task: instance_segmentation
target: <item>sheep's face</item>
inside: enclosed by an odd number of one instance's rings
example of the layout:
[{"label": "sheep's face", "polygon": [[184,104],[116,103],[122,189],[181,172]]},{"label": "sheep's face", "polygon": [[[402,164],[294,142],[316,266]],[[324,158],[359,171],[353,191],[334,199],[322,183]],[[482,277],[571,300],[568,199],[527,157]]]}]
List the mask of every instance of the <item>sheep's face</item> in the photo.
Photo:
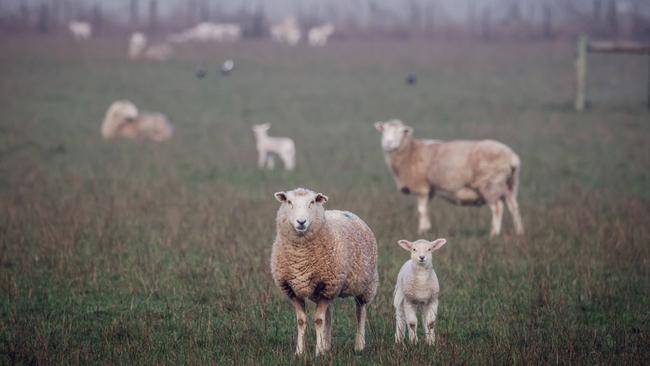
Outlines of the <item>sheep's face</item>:
[{"label": "sheep's face", "polygon": [[116,101],[111,107],[108,113],[110,115],[117,120],[128,121],[133,121],[138,115],[138,110],[132,102],[126,101]]},{"label": "sheep's face", "polygon": [[446,239],[441,238],[430,242],[426,240],[422,239],[412,242],[405,240],[399,240],[398,244],[403,248],[411,253],[411,260],[414,264],[429,267],[432,265],[432,253],[442,247],[446,243]]},{"label": "sheep's face", "polygon": [[394,119],[386,122],[375,122],[374,126],[378,131],[382,133],[382,147],[385,152],[392,152],[398,150],[412,134],[412,128],[403,124],[401,120]]},{"label": "sheep's face", "polygon": [[266,134],[266,133],[270,128],[271,126],[269,122],[265,122],[267,123],[254,125],[253,124],[252,129],[256,135],[262,134]]},{"label": "sheep's face", "polygon": [[305,235],[314,224],[318,223],[322,223],[325,211],[324,204],[328,200],[327,196],[305,189],[299,188],[294,190],[285,192],[279,192],[275,193],[275,197],[281,204],[279,216],[280,214],[299,236]]}]

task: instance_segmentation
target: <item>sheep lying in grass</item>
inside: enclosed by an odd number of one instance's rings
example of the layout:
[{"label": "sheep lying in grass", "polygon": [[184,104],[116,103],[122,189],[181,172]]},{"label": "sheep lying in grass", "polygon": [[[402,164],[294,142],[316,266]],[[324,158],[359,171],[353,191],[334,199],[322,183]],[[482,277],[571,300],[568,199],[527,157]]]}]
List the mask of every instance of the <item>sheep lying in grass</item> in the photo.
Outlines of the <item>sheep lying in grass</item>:
[{"label": "sheep lying in grass", "polygon": [[405,324],[408,324],[409,340],[413,343],[417,342],[417,320],[416,311],[419,306],[422,310],[422,319],[427,344],[433,345],[435,341],[434,327],[437,315],[439,291],[440,291],[438,279],[432,265],[432,252],[438,250],[447,242],[442,238],[431,242],[422,239],[412,242],[405,240],[399,240],[399,245],[411,253],[411,259],[404,263],[399,272],[394,292],[394,303],[396,318],[396,324],[395,343],[402,343],[405,333]]},{"label": "sheep lying in grass", "polygon": [[242,30],[240,25],[235,23],[220,23],[202,22],[191,28],[179,33],[170,35],[168,38],[169,41],[174,43],[197,42],[235,42],[240,40],[242,35]]},{"label": "sheep lying in grass", "polygon": [[293,170],[295,166],[295,145],[292,139],[289,138],[273,137],[268,136],[268,131],[272,125],[268,122],[266,123],[252,126],[256,139],[256,145],[258,153],[258,166],[261,170],[265,167],[269,169],[274,169],[274,162],[272,153],[277,154],[282,160],[286,170]]},{"label": "sheep lying in grass", "polygon": [[162,43],[154,44],[148,47],[147,46],[147,38],[144,34],[137,32],[132,34],[129,43],[129,50],[128,54],[130,59],[147,59],[157,61],[165,61],[172,57],[173,51],[172,47],[166,43]]},{"label": "sheep lying in grass", "polygon": [[136,107],[131,101],[121,100],[115,102],[109,107],[101,127],[101,134],[105,139],[109,139],[119,137],[134,139],[149,139],[159,142],[169,140],[173,134],[172,128],[166,117],[162,114],[158,113],[140,113]]},{"label": "sheep lying in grass", "polygon": [[382,144],[386,162],[392,173],[398,189],[406,194],[413,192],[417,197],[420,233],[429,230],[431,226],[428,214],[428,202],[436,193],[453,204],[481,206],[487,203],[492,211],[492,221],[491,236],[500,235],[504,201],[512,214],[516,234],[522,235],[524,230],[517,202],[517,195],[521,165],[519,157],[507,146],[499,142],[491,140],[471,141],[447,141],[414,139],[412,135],[412,128],[403,124],[399,119],[386,122],[375,122],[375,128],[382,133]]},{"label": "sheep lying in grass", "polygon": [[331,23],[327,23],[321,26],[311,28],[308,33],[308,41],[311,46],[325,46],[329,38],[334,32],[334,27]]},{"label": "sheep lying in grass", "polygon": [[69,21],[68,27],[74,39],[78,41],[83,40],[89,40],[92,36],[92,26],[90,23],[82,21]]},{"label": "sheep lying in grass", "polygon": [[356,312],[357,322],[355,344],[355,350],[360,351],[365,348],[365,330],[366,306],[375,296],[378,284],[376,240],[370,228],[357,216],[347,211],[325,210],[323,205],[329,200],[325,195],[305,189],[299,188],[291,191],[275,193],[275,197],[281,204],[276,217],[277,234],[273,245],[271,259],[271,270],[275,283],[289,298],[295,309],[298,327],[296,354],[301,355],[304,351],[304,336],[307,325],[307,316],[305,310],[305,298],[317,303],[314,317],[317,339],[316,354],[320,355],[330,349],[332,320],[330,302],[339,297],[354,297],[356,301]]}]

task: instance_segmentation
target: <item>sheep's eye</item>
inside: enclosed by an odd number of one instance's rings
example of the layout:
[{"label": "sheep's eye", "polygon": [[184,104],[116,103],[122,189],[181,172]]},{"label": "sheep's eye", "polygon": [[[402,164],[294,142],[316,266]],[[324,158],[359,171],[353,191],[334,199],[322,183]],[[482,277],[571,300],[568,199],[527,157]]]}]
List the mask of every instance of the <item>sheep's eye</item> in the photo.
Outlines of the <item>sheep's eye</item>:
[{"label": "sheep's eye", "polygon": [[411,250],[414,252],[417,250],[413,249]]},{"label": "sheep's eye", "polygon": [[292,202],[289,200],[286,202],[290,205],[292,205]]},{"label": "sheep's eye", "polygon": [[310,203],[310,205],[315,203],[313,199]]},{"label": "sheep's eye", "polygon": [[431,252],[431,248],[430,249],[429,247],[428,252]]}]

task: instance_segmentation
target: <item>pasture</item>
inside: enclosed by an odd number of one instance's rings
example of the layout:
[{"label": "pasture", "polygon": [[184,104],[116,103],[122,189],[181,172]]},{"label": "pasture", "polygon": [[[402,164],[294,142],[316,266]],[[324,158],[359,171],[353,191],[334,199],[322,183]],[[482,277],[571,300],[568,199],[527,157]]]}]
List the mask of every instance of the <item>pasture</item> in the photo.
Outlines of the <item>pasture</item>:
[{"label": "pasture", "polygon": [[[420,42],[333,42],[323,49],[283,47],[264,42],[178,49],[176,59],[167,63],[128,62],[125,40],[103,39],[79,45],[65,39],[24,37],[1,38],[0,74],[0,363],[5,364],[368,364],[647,364],[650,355],[650,113],[645,109],[647,57],[598,55],[590,59],[589,95],[594,106],[579,115],[572,110],[574,44],[431,44]],[[398,270],[409,255],[395,242],[418,239],[414,197],[398,194],[381,153],[380,136],[371,123],[397,117],[415,128],[415,136],[442,139],[496,138],[512,147],[523,158],[519,204],[527,231],[524,237],[514,237],[509,214],[505,214],[503,236],[489,239],[490,209],[455,207],[435,198],[431,206],[433,229],[428,238],[446,237],[449,243],[433,256],[442,291],[435,348],[420,344],[409,349],[394,346],[392,292]],[[351,299],[334,301],[333,352],[316,360],[313,322],[308,325],[306,357],[293,358],[296,329],[294,309],[273,283],[268,266],[278,204],[272,193],[300,186],[328,194],[327,207],[351,210],[365,220],[376,234],[379,250],[380,291],[368,311],[366,352],[354,354],[354,307]],[[102,140],[98,128],[111,101],[123,98],[132,99],[140,108],[167,113],[175,128],[175,138],[165,143]],[[257,170],[252,123],[272,122],[271,136],[291,136],[297,143],[297,168],[292,172],[273,171]],[[237,62],[231,77],[218,76],[218,67],[229,57]],[[409,86],[403,80],[410,71],[418,75],[417,85]],[[209,72],[202,80],[194,76],[201,66]]]}]

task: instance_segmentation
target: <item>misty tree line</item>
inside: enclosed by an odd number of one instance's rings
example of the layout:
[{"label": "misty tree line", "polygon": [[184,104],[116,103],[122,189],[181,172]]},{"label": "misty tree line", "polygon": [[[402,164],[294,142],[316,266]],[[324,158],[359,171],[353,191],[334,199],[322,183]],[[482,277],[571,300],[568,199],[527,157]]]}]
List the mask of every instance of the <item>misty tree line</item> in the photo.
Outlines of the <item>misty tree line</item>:
[{"label": "misty tree line", "polygon": [[[306,6],[297,1],[293,4],[293,13],[304,27],[327,21],[335,23],[341,34],[379,34],[406,37],[413,36],[468,37],[485,40],[505,38],[536,39],[549,39],[586,32],[592,34],[611,37],[650,38],[650,1],[644,0],[496,0],[490,3],[479,0],[457,0],[465,3],[466,15],[451,17],[440,0],[404,0],[398,12],[379,0],[357,0],[348,2],[346,6],[337,6],[333,3],[326,3],[319,6]],[[43,33],[48,33],[63,27],[71,20],[84,20],[92,23],[95,29],[101,33],[139,29],[151,32],[188,27],[202,21],[237,22],[243,26],[245,35],[251,37],[264,36],[271,20],[267,17],[268,3],[245,2],[234,10],[224,11],[219,0],[185,0],[175,5],[170,15],[162,15],[160,11],[160,0],[123,0],[122,12],[108,11],[102,6],[102,1],[60,0],[0,0],[0,26],[6,30],[36,30]]]}]

